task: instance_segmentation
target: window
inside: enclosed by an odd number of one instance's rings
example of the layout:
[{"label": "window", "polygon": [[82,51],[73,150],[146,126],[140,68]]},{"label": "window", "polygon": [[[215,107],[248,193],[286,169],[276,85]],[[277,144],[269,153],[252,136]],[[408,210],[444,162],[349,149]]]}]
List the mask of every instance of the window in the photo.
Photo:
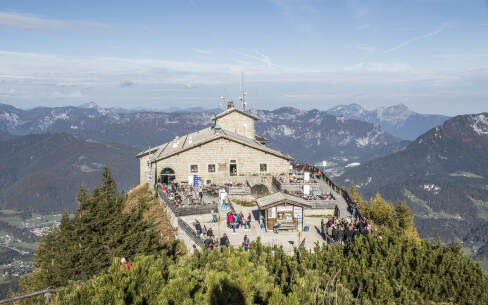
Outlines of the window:
[{"label": "window", "polygon": [[237,176],[237,164],[230,164],[229,168],[230,172],[230,176]]},{"label": "window", "polygon": [[267,164],[263,163],[261,163],[260,166],[260,172],[267,172]]},{"label": "window", "polygon": [[197,173],[198,171],[198,165],[191,165],[190,168],[191,173]]},{"label": "window", "polygon": [[208,167],[208,172],[210,173],[214,173],[215,171],[215,164],[209,164]]}]

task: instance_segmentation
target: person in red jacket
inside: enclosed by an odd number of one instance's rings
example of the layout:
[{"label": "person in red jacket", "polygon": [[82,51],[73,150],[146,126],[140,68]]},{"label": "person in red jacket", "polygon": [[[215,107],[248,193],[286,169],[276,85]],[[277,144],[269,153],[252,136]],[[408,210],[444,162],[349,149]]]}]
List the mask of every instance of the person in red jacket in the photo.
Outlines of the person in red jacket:
[{"label": "person in red jacket", "polygon": [[124,267],[126,271],[128,271],[132,269],[132,267],[131,263],[126,260],[125,258],[121,258],[121,262]]}]

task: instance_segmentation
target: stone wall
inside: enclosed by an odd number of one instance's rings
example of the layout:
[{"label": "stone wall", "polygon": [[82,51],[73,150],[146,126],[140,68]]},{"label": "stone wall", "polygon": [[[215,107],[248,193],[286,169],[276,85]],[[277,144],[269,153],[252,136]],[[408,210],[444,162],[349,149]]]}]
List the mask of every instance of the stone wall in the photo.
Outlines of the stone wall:
[{"label": "stone wall", "polygon": [[[218,139],[159,161],[152,165],[153,177],[153,182],[161,171],[167,167],[172,168],[175,172],[176,178],[180,181],[187,181],[189,175],[199,175],[205,183],[209,180],[213,183],[219,184],[223,184],[230,181],[234,184],[240,183],[245,184],[248,180],[265,182],[266,184],[270,183],[272,175],[286,174],[289,170],[289,161],[266,152],[261,151],[226,139]],[[237,176],[230,176],[230,168],[231,160],[235,160],[237,165]],[[260,172],[260,166],[261,162],[267,164],[267,172]],[[147,159],[141,157],[141,168],[146,168],[147,168]],[[215,164],[215,172],[209,172],[208,164]],[[191,172],[191,165],[198,165],[198,172]],[[141,178],[141,182],[147,180],[147,174]],[[141,169],[141,176],[145,170]]]},{"label": "stone wall", "polygon": [[224,129],[234,132],[240,135],[246,136],[252,138],[256,137],[255,136],[254,119],[243,115],[237,112],[233,112],[226,115],[216,120],[216,124]]},{"label": "stone wall", "polygon": [[[140,184],[143,184],[148,183],[147,178],[148,168],[147,163],[149,156],[149,155],[142,156],[144,157],[139,158],[140,166]],[[154,175],[153,177],[153,184],[154,182]]]}]

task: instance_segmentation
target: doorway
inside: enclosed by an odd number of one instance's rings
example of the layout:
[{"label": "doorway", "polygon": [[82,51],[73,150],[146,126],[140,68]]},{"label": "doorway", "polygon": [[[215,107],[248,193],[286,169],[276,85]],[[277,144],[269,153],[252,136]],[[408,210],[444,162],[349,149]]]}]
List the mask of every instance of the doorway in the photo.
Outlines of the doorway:
[{"label": "doorway", "polygon": [[175,171],[171,168],[165,168],[161,171],[161,175],[160,179],[162,184],[168,184],[174,180],[175,178]]},{"label": "doorway", "polygon": [[229,167],[230,175],[231,176],[237,176],[237,164],[233,163],[231,163]]}]

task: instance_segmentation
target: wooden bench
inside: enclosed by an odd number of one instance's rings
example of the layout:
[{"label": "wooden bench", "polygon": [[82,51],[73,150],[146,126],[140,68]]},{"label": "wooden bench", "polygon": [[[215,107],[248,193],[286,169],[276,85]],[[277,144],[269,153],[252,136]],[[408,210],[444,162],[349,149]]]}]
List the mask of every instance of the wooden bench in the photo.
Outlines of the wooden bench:
[{"label": "wooden bench", "polygon": [[281,223],[278,229],[281,230],[296,230],[296,225],[292,223]]}]

